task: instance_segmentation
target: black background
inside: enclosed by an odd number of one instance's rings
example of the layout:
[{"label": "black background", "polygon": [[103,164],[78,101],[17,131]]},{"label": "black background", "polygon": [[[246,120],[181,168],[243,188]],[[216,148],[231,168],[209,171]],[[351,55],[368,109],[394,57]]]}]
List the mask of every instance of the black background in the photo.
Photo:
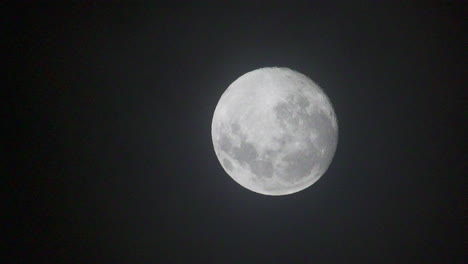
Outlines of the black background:
[{"label": "black background", "polygon": [[[2,243],[13,263],[466,263],[464,216],[466,206],[464,173],[465,149],[462,106],[466,99],[463,94],[465,59],[463,20],[466,7],[460,2],[405,4],[352,5],[302,4],[283,6],[265,2],[241,6],[132,4],[128,3],[97,4],[86,1],[78,5],[26,4],[5,8],[2,17],[3,61],[7,63],[4,111],[14,118],[4,120],[6,131],[6,161],[12,168],[2,182],[9,221],[4,230],[13,231]],[[211,140],[211,118],[219,98],[230,83],[246,72],[265,66],[289,67],[307,75],[322,87],[333,103],[339,122],[339,143],[333,163],[326,174],[310,188],[292,195],[273,197],[256,194],[235,183],[223,170],[214,153]]]}]

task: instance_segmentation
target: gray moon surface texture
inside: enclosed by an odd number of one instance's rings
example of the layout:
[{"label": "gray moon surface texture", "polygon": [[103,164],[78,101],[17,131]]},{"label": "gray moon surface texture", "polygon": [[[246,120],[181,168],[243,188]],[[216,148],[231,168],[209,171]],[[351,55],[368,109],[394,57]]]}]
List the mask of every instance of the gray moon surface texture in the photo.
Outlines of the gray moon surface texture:
[{"label": "gray moon surface texture", "polygon": [[216,107],[212,122],[212,139],[216,155],[225,171],[240,185],[252,191],[266,195],[287,195],[303,190],[315,183],[327,170],[332,161],[338,143],[338,127],[336,115],[328,98],[319,86],[306,76],[290,69],[273,67],[258,69],[244,74],[232,83],[222,95]]}]

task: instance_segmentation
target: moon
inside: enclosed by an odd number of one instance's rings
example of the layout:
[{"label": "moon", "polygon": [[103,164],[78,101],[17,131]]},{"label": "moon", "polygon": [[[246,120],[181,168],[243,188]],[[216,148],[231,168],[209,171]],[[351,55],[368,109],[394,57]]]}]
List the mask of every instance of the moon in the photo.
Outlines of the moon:
[{"label": "moon", "polygon": [[246,73],[233,82],[222,95],[214,111],[211,130],[214,149],[217,157],[227,174],[240,185],[254,192],[266,195],[287,195],[306,189],[318,180],[327,170],[332,161],[336,150],[338,138],[338,125],[336,116],[330,101],[321,88],[305,75],[287,68],[268,67],[259,69]]}]

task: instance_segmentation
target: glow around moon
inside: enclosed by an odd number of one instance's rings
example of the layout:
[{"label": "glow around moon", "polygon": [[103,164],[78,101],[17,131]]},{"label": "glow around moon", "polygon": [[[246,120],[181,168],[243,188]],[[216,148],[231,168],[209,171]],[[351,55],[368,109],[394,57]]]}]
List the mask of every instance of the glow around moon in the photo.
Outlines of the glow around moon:
[{"label": "glow around moon", "polygon": [[286,68],[262,68],[244,74],[231,84],[220,98],[214,113],[212,124],[212,138],[215,152],[224,170],[238,183],[249,190],[266,195],[284,195],[301,191],[316,182],[327,170],[333,158],[337,146],[338,136],[338,128],[336,116],[328,98],[320,88],[305,75]]}]

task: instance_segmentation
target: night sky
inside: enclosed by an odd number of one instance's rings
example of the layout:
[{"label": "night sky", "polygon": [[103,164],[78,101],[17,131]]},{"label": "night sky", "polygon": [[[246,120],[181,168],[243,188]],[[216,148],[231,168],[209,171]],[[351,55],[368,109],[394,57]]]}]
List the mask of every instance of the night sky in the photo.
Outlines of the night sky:
[{"label": "night sky", "polygon": [[[2,60],[7,66],[3,108],[8,118],[4,118],[4,162],[9,165],[2,180],[8,235],[0,242],[10,258],[5,263],[407,263],[467,263],[466,244],[466,181],[464,177],[466,152],[463,106],[465,102],[465,5],[461,1],[388,4],[338,6],[326,4],[227,6],[200,4],[168,5],[117,3],[109,4],[85,2],[71,5],[31,4],[4,6],[2,14]],[[211,121],[216,104],[226,88],[241,75],[258,68],[271,66],[287,67],[307,75],[321,86],[332,102],[339,122],[339,140],[336,155],[327,173],[311,187],[292,195],[273,197],[251,192],[233,181],[223,170],[215,155],[211,139]]]}]

